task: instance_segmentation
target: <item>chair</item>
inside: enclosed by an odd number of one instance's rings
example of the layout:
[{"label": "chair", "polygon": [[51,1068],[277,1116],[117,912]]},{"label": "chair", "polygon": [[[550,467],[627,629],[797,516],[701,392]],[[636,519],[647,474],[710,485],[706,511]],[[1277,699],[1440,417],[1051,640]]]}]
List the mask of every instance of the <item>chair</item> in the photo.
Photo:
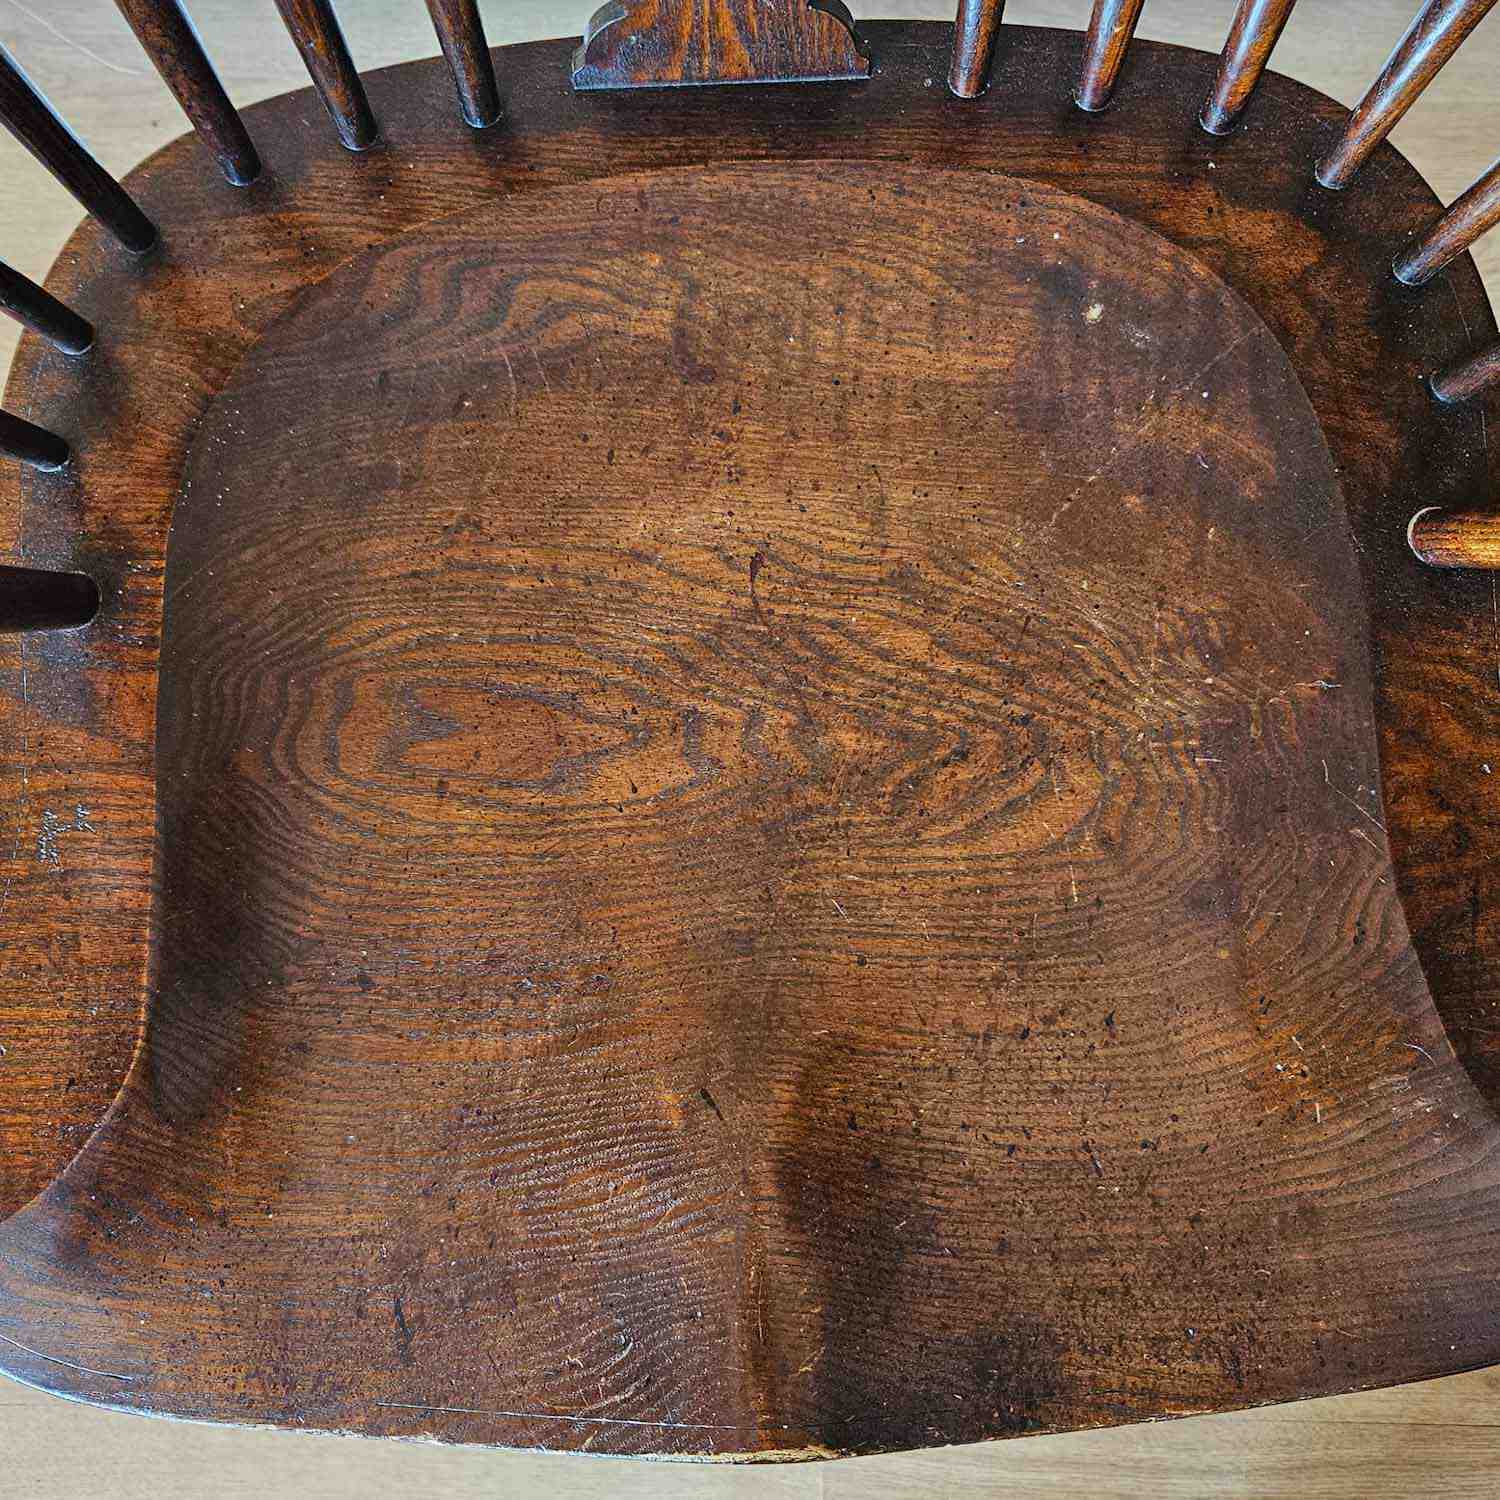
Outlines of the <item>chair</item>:
[{"label": "chair", "polygon": [[428,0],[444,57],[359,75],[326,0],[277,0],[333,127],[312,129],[306,90],[235,112],[175,0],[119,2],[196,129],[114,183],[3,58],[0,117],[91,212],[41,287],[6,271],[0,302],[29,326],[6,389],[0,729],[11,853],[2,878],[0,1368],[59,1394],[132,1412],[562,1450],[738,1459],[829,1457],[1224,1410],[1414,1379],[1500,1361],[1496,652],[1495,320],[1467,248],[1500,216],[1496,168],[1447,210],[1384,137],[1493,1],[1430,0],[1354,112],[1266,68],[1291,0],[1242,0],[1222,57],[1131,39],[1142,1],[1097,0],[1085,35],[1002,24],[1000,3],[964,3],[956,24],[851,21],[835,9],[609,5],[573,40],[488,49],[469,0]]}]

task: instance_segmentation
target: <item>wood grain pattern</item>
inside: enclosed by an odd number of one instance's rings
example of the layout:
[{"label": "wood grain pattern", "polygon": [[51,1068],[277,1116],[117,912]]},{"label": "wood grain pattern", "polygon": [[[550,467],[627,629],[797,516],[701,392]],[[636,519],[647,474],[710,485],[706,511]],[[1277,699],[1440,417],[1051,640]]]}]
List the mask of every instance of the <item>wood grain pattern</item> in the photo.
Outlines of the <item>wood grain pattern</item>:
[{"label": "wood grain pattern", "polygon": [[[1067,1300],[1019,1285],[992,1311],[985,1291],[1017,1258],[1131,1286],[1107,1371],[1124,1388],[1160,1365],[1136,1412],[1232,1399],[1232,1377],[1174,1324],[1216,1304],[1214,1342],[1253,1315],[1258,1392],[1310,1361],[1319,1333],[1255,1310],[1253,1267],[1296,1262],[1238,1176],[1209,1182],[1203,1148],[1255,1158],[1272,1183],[1295,1180],[1327,1081],[1274,1088],[1268,1047],[1238,1020],[1267,984],[1316,1052],[1348,1029],[1355,1000],[1382,1019],[1353,1049],[1356,1073],[1395,1065],[1387,1030],[1421,1025],[1385,850],[1349,837],[1347,805],[1313,789],[1330,763],[1367,791],[1377,779],[1372,729],[1353,550],[1298,542],[1345,531],[1331,458],[1284,354],[1262,321],[1190,257],[1084,201],[994,176],[981,208],[967,178],[888,166],[654,174],[466,213],[397,238],[324,280],[250,350],[198,429],[173,519],[159,697],[160,933],[137,1081],[86,1174],[145,1206],[139,1167],[175,1140],[187,1193],[217,1209],[183,1244],[158,1231],[111,1242],[111,1283],[151,1280],[162,1351],[197,1327],[251,1380],[258,1321],[198,1306],[208,1266],[235,1266],[236,1298],[296,1297],[286,1361],[358,1369],[375,1416],[448,1403],[525,1415],[460,1424],[513,1442],[676,1451],[878,1451],[1100,1421],[1097,1362]],[[352,1283],[379,1284],[378,1316],[308,1295],[326,1226],[353,1216]],[[1159,1214],[1212,1215],[1218,1265],[1154,1244]],[[1057,473],[1055,410],[1074,410],[1096,473]],[[1306,924],[1306,901],[1353,907],[1381,940],[1346,953],[1339,922]],[[399,1208],[413,1138],[446,1208]],[[99,1353],[168,1407],[187,1396],[179,1376]],[[450,289],[404,318],[390,315],[424,284]],[[1224,1097],[1284,1094],[1227,1121]],[[1257,1154],[1265,1107],[1282,1123],[1272,1156]],[[1232,623],[1260,611],[1286,628],[1254,636]],[[1265,782],[1303,789],[1267,806]]]},{"label": "wood grain pattern", "polygon": [[34,331],[67,354],[85,353],[93,343],[94,331],[89,323],[32,281],[0,261],[0,310]]},{"label": "wood grain pattern", "polygon": [[349,151],[362,151],[373,145],[379,132],[364,89],[329,0],[276,0],[277,8],[343,144]]},{"label": "wood grain pattern", "polygon": [[476,0],[426,0],[441,48],[452,72],[463,118],[473,128],[486,128],[499,120],[501,108],[491,60]]},{"label": "wood grain pattern", "polygon": [[117,7],[130,25],[147,54],[231,184],[245,187],[259,175],[260,163],[255,147],[223,88],[179,0],[116,0]]},{"label": "wood grain pattern", "polygon": [[1382,142],[1474,28],[1492,8],[1496,0],[1427,0],[1367,93],[1355,107],[1339,140],[1319,162],[1315,177],[1325,187],[1338,190],[1348,185],[1375,148]]},{"label": "wood grain pattern", "polygon": [[690,0],[608,0],[592,15],[572,62],[573,87],[583,90],[745,83],[856,81],[868,77],[869,60],[860,54],[852,34],[853,19],[838,0],[826,0],[815,9],[807,0],[790,0],[780,7],[757,0],[730,0],[709,7]]},{"label": "wood grain pattern", "polygon": [[119,184],[97,163],[33,87],[5,49],[0,46],[0,122],[68,190],[86,211],[97,217],[126,248],[138,253],[149,250],[156,240],[156,229]]},{"label": "wood grain pattern", "polygon": [[[13,961],[3,973],[15,1043],[5,1073],[6,1189],[54,1170],[73,1120],[107,1098],[134,1031],[152,847],[152,698],[171,495],[214,548],[214,475],[258,465],[273,509],[332,526],[300,488],[299,447],[244,443],[240,421],[307,391],[314,347],[277,350],[308,284],[356,320],[317,325],[323,354],[362,359],[366,343],[394,355],[370,438],[391,426],[404,472],[352,473],[310,452],[351,516],[367,501],[400,524],[430,526],[432,498],[460,456],[475,499],[381,597],[409,628],[382,635],[361,624],[364,592],[318,593],[331,557],[287,531],[287,635],[257,598],[261,656],[221,644],[240,691],[179,650],[172,678],[216,713],[216,766],[177,713],[162,713],[162,741],[191,751],[194,782],[246,796],[212,889],[239,930],[184,914],[161,928],[163,957],[227,945],[237,966],[217,989],[179,959],[154,974],[148,1047],[98,1145],[3,1230],[10,1368],[54,1388],[137,1409],[640,1451],[927,1440],[1311,1393],[1450,1368],[1454,1345],[1482,1360],[1495,1338],[1491,1115],[1446,1047],[1440,1013],[1469,1073],[1488,1087],[1485,1012],[1496,974],[1485,872],[1494,865],[1494,805],[1478,768],[1491,721],[1488,587],[1421,567],[1404,543],[1403,495],[1482,494],[1492,478],[1478,409],[1442,410],[1434,419],[1417,379],[1471,330],[1494,335],[1477,277],[1464,261],[1436,297],[1393,286],[1392,242],[1432,219],[1434,197],[1393,154],[1382,195],[1309,196],[1297,165],[1339,112],[1285,79],[1266,78],[1263,128],[1229,144],[1186,134],[1205,59],[1142,44],[1131,89],[1163,102],[1058,125],[1073,57],[1064,39],[1020,27],[997,63],[997,90],[957,112],[929,84],[947,58],[948,28],[892,25],[871,30],[885,63],[865,90],[798,92],[800,130],[769,90],[596,100],[544,84],[557,44],[500,55],[517,129],[529,143],[454,141],[430,68],[399,69],[369,81],[399,150],[354,180],[299,127],[306,101],[264,105],[251,123],[276,149],[283,194],[226,215],[182,150],[153,163],[151,193],[171,197],[183,274],[120,296],[120,272],[86,235],[53,285],[87,310],[96,296],[120,306],[112,338],[130,400],[72,382],[25,346],[12,390],[88,435],[88,472],[11,492],[29,556],[85,557],[105,584],[100,622],[12,658],[3,731],[25,734],[26,795],[11,804]],[[444,955],[438,967],[321,970],[319,946],[365,932],[400,862],[388,850],[364,874],[317,837],[358,839],[361,800],[397,783],[422,829],[410,857],[523,890],[556,875],[550,907],[504,909],[488,945]],[[1072,435],[1084,493],[1056,518],[1056,458],[1033,495],[1025,466],[948,471],[913,444],[867,475],[857,456],[894,441],[892,409],[959,437],[1027,423],[1054,381],[1125,381],[1151,366],[1131,331],[1181,339],[1251,329],[1189,393],[1075,405],[1099,426]],[[1202,509],[1278,484],[1257,454],[1330,450],[1286,499],[1216,528],[1213,547],[1272,549],[1271,586],[1297,597],[1231,612],[1237,634],[1160,635],[1145,617],[1156,596],[1117,579],[1134,558],[1098,505],[1145,505],[1138,542],[1185,585],[1161,609],[1246,587],[1255,569],[1182,572],[1182,549],[1209,548]],[[478,565],[522,522],[618,515],[659,476],[698,507],[610,572],[594,564],[588,527],[550,530],[548,565],[535,576],[518,554],[489,618],[464,613],[450,674],[396,689],[452,608],[433,556]],[[1161,674],[1204,661],[1203,678],[1146,678],[1201,708],[1254,693],[1266,652],[1293,651],[1288,621],[1318,630],[1286,705],[1271,678],[1259,740],[1233,723],[1200,763],[1185,738],[1133,780],[1104,780],[1089,716],[1119,711],[1154,656]],[[948,662],[1030,695],[1072,641],[1067,694],[1032,721],[1057,787],[1021,788],[1015,806],[994,808],[991,761],[931,747],[900,686],[933,685],[922,711],[938,731],[993,701],[941,687]],[[1215,857],[1164,944],[1115,942],[1110,811],[1181,788],[1159,864],[1135,861],[1149,900],[1191,868],[1209,825]],[[1107,964],[1135,964],[1164,998],[1188,932],[1223,931],[1223,988],[1166,1025],[1092,1007],[1096,927]],[[983,940],[1030,938],[1021,890],[981,867],[943,888],[943,852],[968,853],[994,832],[1037,832],[1037,898],[1056,912],[1029,951],[1060,959],[988,974],[971,1007]],[[875,217],[850,211],[851,168],[828,173],[799,214],[786,196],[798,174],[730,172],[712,213],[702,199],[662,197],[686,136],[712,159],[835,162],[876,153]],[[914,905],[822,911],[813,877],[861,870],[885,821],[930,851]],[[1078,351],[1015,403],[984,345],[1008,305],[1076,310],[1060,346]],[[982,276],[942,274],[946,192],[935,168],[1005,168],[1055,189],[996,186],[989,234],[955,241],[990,258]],[[1309,826],[1289,879],[1338,833],[1311,897],[1253,905],[1263,830]],[[951,575],[962,558],[1015,558],[1030,591],[1063,572],[1047,638],[1016,616],[1005,573]],[[369,690],[320,692],[287,659],[309,645],[373,653]],[[1159,1084],[1147,1109],[1181,1095],[1174,1133],[1148,1149],[1115,1135],[1175,1060],[1193,1059],[1197,1088]],[[589,914],[615,909],[632,936],[650,930],[650,912],[673,910],[659,943],[595,968]],[[1144,227],[1073,245],[1070,215],[1031,234],[1065,193],[1080,193]],[[786,1059],[817,1027],[789,1025],[766,1038],[775,1004],[802,1013],[835,996],[858,997],[794,1077]],[[545,910],[582,969],[493,963]],[[606,1238],[568,1270],[549,1226],[577,1214],[652,1232]],[[585,397],[625,379],[664,417],[597,451],[626,418]],[[395,933],[441,945],[454,911],[404,887]],[[894,312],[813,295],[838,288],[839,267],[869,261]],[[501,1289],[557,1266],[563,1332]],[[713,1348],[712,1379],[695,1379],[735,1307],[766,1306],[769,1356],[758,1365],[723,1355],[759,1343],[747,1315]],[[165,791],[178,879],[204,859],[204,841]],[[1110,293],[1023,278],[1076,250]],[[763,1261],[715,1239],[716,1214],[770,1227]],[[650,803],[701,815],[679,826],[689,868],[651,838]],[[818,800],[824,724],[890,757],[852,756],[834,735],[835,799]],[[836,443],[837,460],[777,497],[765,474]],[[974,1131],[973,1100],[1001,1109],[1049,1147]],[[655,590],[708,604],[629,636]],[[606,870],[576,867],[585,829],[609,830],[621,854]],[[287,941],[332,865],[318,945]],[[1339,507],[1326,549],[1307,547],[1298,507]],[[590,369],[591,322],[640,327]],[[950,952],[953,970],[891,982],[910,953]],[[173,575],[185,611],[214,610],[206,576]],[[529,1151],[508,1130],[517,1109],[556,1122]],[[543,416],[541,446],[506,442],[516,411]],[[1013,1194],[974,1194],[965,1173],[1016,1173]],[[258,777],[307,789],[285,822]],[[648,226],[658,256],[604,275]],[[390,1058],[378,1078],[341,1065],[341,1047]],[[525,1408],[527,1379],[585,1404]],[[785,861],[773,909],[754,903],[760,871]],[[599,1114],[599,1158],[561,1123]],[[696,433],[699,447],[643,454],[658,432]],[[696,738],[670,712],[702,683]],[[547,487],[526,453],[572,452]],[[669,420],[741,396],[717,425]],[[1264,996],[1235,988],[1279,950]],[[342,1182],[367,1186],[341,1217],[325,1212]],[[1008,1242],[985,1244],[985,1213],[1009,1212]],[[848,546],[883,513],[885,552]],[[915,946],[916,913],[956,948]],[[1155,416],[1112,456],[1114,423]],[[1027,997],[1064,999],[1067,1012],[1014,1013]],[[541,857],[485,863],[497,839]],[[1284,396],[1284,348],[1310,407]],[[1250,772],[1279,746],[1293,776]],[[557,850],[523,804],[552,808]],[[734,380],[752,356],[783,381]],[[538,190],[587,184],[565,211]],[[883,399],[876,374],[917,354]],[[967,299],[992,280],[1010,296],[976,308]],[[379,522],[344,524],[373,553]],[[475,802],[494,781],[513,784],[498,807]],[[1446,717],[1434,723],[1429,685],[1440,672]],[[254,684],[284,685],[289,716]],[[238,414],[231,382],[259,380]]]},{"label": "wood grain pattern", "polygon": [[1430,508],[1415,515],[1408,531],[1413,550],[1423,562],[1436,567],[1500,570],[1500,514],[1485,512],[1459,512]]},{"label": "wood grain pattern", "polygon": [[1004,0],[961,0],[955,20],[955,34],[949,74],[949,89],[960,98],[973,98],[982,92],[987,84],[996,39],[1003,20]]},{"label": "wood grain pattern", "polygon": [[1291,13],[1296,0],[1240,0],[1221,57],[1213,88],[1200,115],[1200,124],[1210,133],[1222,135],[1232,129],[1248,103]]},{"label": "wood grain pattern", "polygon": [[1145,0],[1095,0],[1084,44],[1084,58],[1080,80],[1075,93],[1075,100],[1082,109],[1091,112],[1103,110],[1113,94]]},{"label": "wood grain pattern", "polygon": [[1500,221],[1500,161],[1498,161],[1451,206],[1429,233],[1398,257],[1393,266],[1394,274],[1409,285],[1419,285],[1428,280]]},{"label": "wood grain pattern", "polygon": [[67,464],[70,454],[69,445],[61,437],[8,411],[0,410],[0,455],[15,459],[22,463],[44,469],[57,469]]},{"label": "wood grain pattern", "polygon": [[1500,342],[1493,342],[1472,355],[1451,365],[1432,377],[1430,384],[1434,395],[1443,402],[1452,403],[1472,400],[1493,388],[1500,379]]},{"label": "wood grain pattern", "polygon": [[[182,1287],[229,1261],[265,1203],[281,1222],[280,1285],[346,1203],[370,1222],[357,1264],[421,1224],[378,1205],[401,1188],[403,1141],[455,1134],[440,1185],[456,1264],[396,1272],[401,1319],[305,1315],[297,1347],[364,1372],[379,1401],[431,1403],[456,1379],[469,1405],[636,1418],[648,1432],[594,1434],[594,1447],[869,1452],[1096,1421],[1099,1411],[1051,1291],[1016,1289],[993,1311],[983,1293],[1017,1256],[1047,1264],[1069,1243],[1086,1277],[1156,1281],[1168,1262],[1099,1182],[1118,1173],[1128,1197],[1213,1205],[1238,1262],[1285,1256],[1202,1180],[1200,1149],[1223,1092],[1260,1080],[1259,1051],[1204,1073],[1195,1039],[1287,960],[1406,1010],[1376,979],[1400,949],[1341,958],[1338,931],[1267,919],[1237,963],[1225,962],[1218,891],[1270,908],[1308,887],[1388,928],[1395,889],[1368,896],[1384,852],[1349,847],[1345,804],[1327,797],[1267,819],[1259,778],[1318,784],[1325,758],[1370,784],[1376,752],[1308,677],[1339,675],[1357,704],[1365,668],[1299,590],[1358,606],[1352,552],[1287,570],[1296,537],[1341,522],[1329,454],[1276,341],[1249,309],[1177,251],[1082,201],[993,176],[981,210],[966,178],[888,166],[641,176],[427,225],[327,279],[251,351],[200,427],[175,515],[161,671],[162,923],[139,1095],[108,1154],[140,1161],[170,1128],[224,1216],[177,1252]],[[1054,440],[1053,406],[1079,411],[1086,451],[1118,455],[1095,480],[1026,461]],[[1274,640],[1233,635],[1233,578],[1280,578],[1258,603],[1289,623]],[[1286,685],[1261,753],[1231,754],[1260,680]],[[1177,1310],[1137,1291],[1120,1380]],[[244,1110],[300,1120],[298,1162],[246,1134]],[[1213,1404],[1224,1372],[1188,1353],[1169,1380],[1178,1397]],[[1278,998],[1320,1040],[1346,1020],[1283,979]],[[1192,1296],[1241,1304],[1251,1273],[1246,1262],[1204,1274]],[[359,1072],[400,1055],[386,1116],[367,1114]],[[574,1443],[551,1419],[511,1418],[512,1442]],[[453,289],[413,321],[388,311],[429,282]],[[443,1335],[448,1307],[493,1323],[472,1341]],[[1210,1082],[1200,1101],[1163,1103],[1162,1076]],[[304,561],[273,593],[259,562],[293,553]],[[223,1131],[235,1133],[236,1183],[209,1164]],[[1256,1139],[1250,1118],[1212,1134],[1229,1151]],[[565,1244],[578,1269],[523,1253],[535,1242]],[[1260,1322],[1270,1364],[1299,1343]],[[1045,586],[1033,566],[1040,536],[1056,535]],[[1252,819],[1253,856],[1223,838]],[[941,330],[965,329],[961,368]]]}]

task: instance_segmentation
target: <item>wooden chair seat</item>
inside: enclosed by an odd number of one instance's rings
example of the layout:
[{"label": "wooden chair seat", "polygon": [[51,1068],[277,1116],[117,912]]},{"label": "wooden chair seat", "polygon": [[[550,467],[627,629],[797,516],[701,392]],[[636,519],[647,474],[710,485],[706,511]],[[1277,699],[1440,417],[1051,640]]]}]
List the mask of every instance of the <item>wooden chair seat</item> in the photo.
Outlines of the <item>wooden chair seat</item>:
[{"label": "wooden chair seat", "polygon": [[1383,146],[1362,189],[1332,195],[1308,177],[1343,113],[1304,86],[1268,76],[1250,129],[1217,139],[1196,126],[1214,58],[1140,42],[1109,112],[1072,109],[1077,36],[1009,27],[990,94],[962,107],[942,91],[952,28],[892,21],[859,28],[876,68],[857,86],[573,95],[564,41],[497,51],[505,131],[456,135],[438,60],[365,79],[382,146],[355,157],[308,128],[310,90],[245,112],[268,172],[239,197],[203,177],[192,141],[159,152],[126,185],[172,237],[143,267],[85,224],[47,286],[113,336],[87,374],[27,339],[6,403],[76,437],[72,468],[4,475],[0,514],[31,563],[89,573],[102,599],[86,629],[5,640],[2,729],[21,773],[5,808],[14,859],[0,901],[7,1058],[0,1082],[0,1368],[97,1404],[177,1416],[597,1452],[768,1458],[878,1451],[1216,1410],[1408,1380],[1500,1360],[1500,1133],[1489,1016],[1497,986],[1493,581],[1423,567],[1404,537],[1417,505],[1463,505],[1494,483],[1483,402],[1434,409],[1422,377],[1496,332],[1469,258],[1417,289],[1387,271],[1438,206],[1410,165]]}]

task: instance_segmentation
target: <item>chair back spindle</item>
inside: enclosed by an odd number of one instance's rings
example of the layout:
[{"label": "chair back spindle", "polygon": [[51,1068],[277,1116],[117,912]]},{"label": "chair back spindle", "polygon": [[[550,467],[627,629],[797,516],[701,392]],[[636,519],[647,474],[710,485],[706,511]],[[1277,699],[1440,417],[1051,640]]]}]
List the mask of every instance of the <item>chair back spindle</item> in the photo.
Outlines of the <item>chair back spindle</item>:
[{"label": "chair back spindle", "polygon": [[186,13],[177,0],[116,0],[116,5],[136,35],[146,53],[231,184],[245,187],[258,176],[261,166],[256,149],[221,84]]},{"label": "chair back spindle", "polygon": [[124,190],[85,149],[5,50],[0,46],[0,122],[42,163],[88,212],[94,215],[128,249],[139,254],[151,248],[157,237],[154,225]]},{"label": "chair back spindle", "polygon": [[995,44],[1003,16],[1004,0],[960,0],[955,23],[955,34],[949,80],[950,90],[960,98],[974,98],[983,92],[987,84]]},{"label": "chair back spindle", "polygon": [[1421,285],[1468,248],[1483,234],[1500,222],[1500,159],[1449,208],[1426,237],[1398,257],[1393,266],[1394,275],[1409,285]]},{"label": "chair back spindle", "polygon": [[1240,0],[1221,58],[1213,89],[1201,112],[1200,121],[1204,129],[1213,134],[1226,134],[1233,128],[1247,104],[1293,9],[1296,0]]},{"label": "chair back spindle", "polygon": [[91,324],[31,280],[0,261],[0,309],[68,354],[79,355],[91,348],[94,338],[94,330]]},{"label": "chair back spindle", "polygon": [[490,126],[500,118],[501,108],[492,62],[475,0],[427,0],[428,9],[444,56],[453,74],[462,115],[466,123],[477,129]]},{"label": "chair back spindle", "polygon": [[1318,165],[1316,177],[1322,186],[1337,190],[1346,186],[1494,4],[1496,0],[1428,0],[1396,47],[1379,76],[1352,112],[1344,134]]},{"label": "chair back spindle", "polygon": [[1416,513],[1408,527],[1408,536],[1412,549],[1422,561],[1436,567],[1500,570],[1500,513],[1452,512],[1433,507]]},{"label": "chair back spindle", "polygon": [[1450,366],[1432,378],[1430,383],[1434,396],[1446,403],[1462,402],[1473,398],[1500,381],[1500,342],[1493,343],[1472,356]]},{"label": "chair back spindle", "polygon": [[67,464],[71,455],[69,446],[61,437],[7,411],[0,409],[0,453],[37,468],[46,470],[60,468]]},{"label": "chair back spindle", "polygon": [[275,0],[276,6],[345,147],[353,152],[369,148],[377,138],[377,127],[363,87],[329,0]]},{"label": "chair back spindle", "polygon": [[100,600],[99,588],[92,578],[82,573],[0,564],[0,631],[52,630],[74,628],[88,624],[97,613]]},{"label": "chair back spindle", "polygon": [[1075,94],[1077,105],[1088,112],[1098,112],[1106,106],[1115,89],[1126,54],[1144,5],[1144,0],[1095,0],[1085,41],[1084,58],[1080,82]]}]

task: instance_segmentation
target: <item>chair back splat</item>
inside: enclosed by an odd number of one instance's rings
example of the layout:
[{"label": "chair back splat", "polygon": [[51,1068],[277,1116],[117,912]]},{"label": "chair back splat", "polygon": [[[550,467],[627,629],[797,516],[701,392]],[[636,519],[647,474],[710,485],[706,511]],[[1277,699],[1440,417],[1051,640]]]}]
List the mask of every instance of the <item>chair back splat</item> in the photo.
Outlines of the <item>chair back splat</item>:
[{"label": "chair back splat", "polygon": [[734,84],[861,82],[871,70],[853,35],[853,19],[841,0],[791,0],[771,5],[762,0],[727,0],[709,7],[695,0],[608,0],[591,16],[573,60],[572,82],[579,91]]}]

